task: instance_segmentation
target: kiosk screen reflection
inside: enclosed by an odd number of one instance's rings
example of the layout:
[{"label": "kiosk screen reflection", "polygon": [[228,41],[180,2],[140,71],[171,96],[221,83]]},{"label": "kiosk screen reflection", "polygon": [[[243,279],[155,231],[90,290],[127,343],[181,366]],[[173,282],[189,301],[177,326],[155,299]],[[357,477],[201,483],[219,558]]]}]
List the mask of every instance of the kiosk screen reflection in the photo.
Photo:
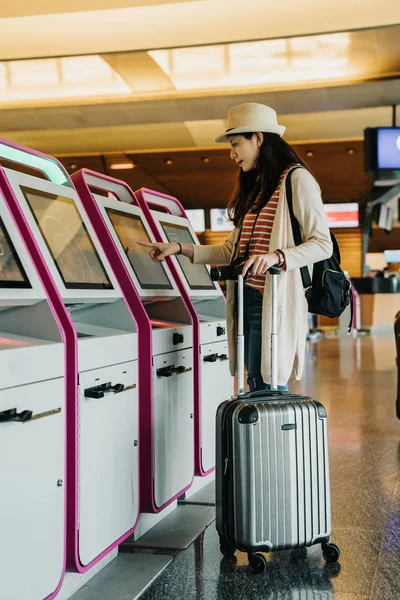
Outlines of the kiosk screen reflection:
[{"label": "kiosk screen reflection", "polygon": [[10,238],[6,230],[3,222],[0,217],[0,288],[31,288],[29,281]]},{"label": "kiosk screen reflection", "polygon": [[[214,290],[216,289],[214,284],[205,265],[191,263],[189,259],[185,256],[177,255],[178,260],[185,277],[191,290]],[[196,242],[193,238],[190,231],[187,227],[166,222],[159,222],[167,237],[169,242],[179,242],[185,244],[196,244]]]},{"label": "kiosk screen reflection", "polygon": [[142,289],[174,289],[166,274],[163,267],[160,263],[154,263],[151,259],[149,255],[150,250],[137,244],[137,242],[143,242],[152,243],[145,229],[140,216],[123,212],[109,208],[105,208],[116,233]]},{"label": "kiosk screen reflection", "polygon": [[23,193],[66,288],[71,289],[112,289],[112,285],[107,275],[87,229],[72,199],[47,193],[39,190],[23,187],[21,189]]}]

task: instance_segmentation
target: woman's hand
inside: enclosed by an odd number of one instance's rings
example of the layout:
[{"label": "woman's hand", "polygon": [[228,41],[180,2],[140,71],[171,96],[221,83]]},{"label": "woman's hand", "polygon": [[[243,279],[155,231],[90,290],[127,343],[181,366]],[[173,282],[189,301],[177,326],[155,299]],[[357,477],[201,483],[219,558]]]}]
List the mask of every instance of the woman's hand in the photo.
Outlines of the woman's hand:
[{"label": "woman's hand", "polygon": [[180,250],[179,243],[156,243],[136,242],[140,245],[150,250],[148,255],[152,258],[153,262],[161,262],[168,256],[177,254]]},{"label": "woman's hand", "polygon": [[269,254],[254,255],[249,258],[244,264],[242,274],[244,278],[248,271],[251,272],[251,275],[264,275],[268,270],[271,267],[278,264],[280,260],[276,252]]}]

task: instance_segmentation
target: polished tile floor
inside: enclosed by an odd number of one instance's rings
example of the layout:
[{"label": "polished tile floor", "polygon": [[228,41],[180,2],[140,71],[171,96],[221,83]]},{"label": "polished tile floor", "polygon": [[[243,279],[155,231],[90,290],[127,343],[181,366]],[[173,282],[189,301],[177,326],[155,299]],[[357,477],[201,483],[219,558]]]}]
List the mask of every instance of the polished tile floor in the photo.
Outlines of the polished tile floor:
[{"label": "polished tile floor", "polygon": [[308,549],[305,555],[300,552],[283,552],[267,555],[269,562],[267,572],[259,576],[248,573],[246,556],[238,552],[235,563],[222,558],[213,522],[188,549],[176,555],[168,567],[142,596],[140,600],[215,600],[269,599],[273,600],[400,600],[400,424],[395,415],[396,378],[394,336],[390,333],[355,339],[325,339],[309,346],[306,371],[303,381],[291,387],[322,401],[327,408],[329,421],[333,534],[332,538],[341,548],[340,565],[324,564],[319,547]]}]

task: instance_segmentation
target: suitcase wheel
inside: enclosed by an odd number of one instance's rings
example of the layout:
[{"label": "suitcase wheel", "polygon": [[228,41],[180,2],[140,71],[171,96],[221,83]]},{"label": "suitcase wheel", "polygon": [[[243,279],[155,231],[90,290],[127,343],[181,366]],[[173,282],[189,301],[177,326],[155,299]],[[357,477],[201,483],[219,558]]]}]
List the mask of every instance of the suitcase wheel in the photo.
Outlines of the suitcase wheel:
[{"label": "suitcase wheel", "polygon": [[249,569],[251,573],[255,574],[259,574],[263,573],[266,568],[267,564],[267,563],[266,559],[264,555],[260,553],[252,554],[249,558]]},{"label": "suitcase wheel", "polygon": [[322,546],[322,551],[324,560],[328,563],[333,563],[337,562],[340,556],[340,552],[339,548],[335,544],[329,543]]},{"label": "suitcase wheel", "polygon": [[236,550],[237,549],[233,548],[227,544],[223,543],[221,543],[220,546],[220,551],[223,556],[227,558],[233,558],[235,554]]}]

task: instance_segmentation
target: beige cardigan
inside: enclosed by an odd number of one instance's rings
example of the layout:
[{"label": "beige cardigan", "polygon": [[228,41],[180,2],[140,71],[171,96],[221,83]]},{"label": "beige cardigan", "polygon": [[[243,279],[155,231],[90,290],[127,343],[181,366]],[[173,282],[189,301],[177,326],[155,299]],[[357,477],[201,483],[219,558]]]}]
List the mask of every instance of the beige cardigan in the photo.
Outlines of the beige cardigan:
[{"label": "beige cardigan", "polygon": [[[286,185],[282,183],[277,209],[271,234],[269,252],[279,249],[285,250],[287,270],[280,275],[278,281],[278,385],[286,385],[292,376],[297,380],[301,378],[303,370],[307,330],[307,321],[308,309],[299,268],[308,264],[311,273],[313,263],[330,257],[333,251],[328,224],[324,210],[319,186],[311,174],[305,168],[294,170],[291,177],[294,213],[300,224],[303,243],[295,247],[286,196]],[[192,262],[196,263],[226,265],[230,263],[234,253],[239,230],[235,227],[223,244],[207,246],[195,246]],[[271,277],[266,276],[262,316],[262,340],[261,372],[265,382],[271,382],[270,355],[271,323],[270,319]],[[230,368],[232,376],[236,374],[237,334],[237,327],[234,298],[234,282],[227,282],[226,312]]]}]

